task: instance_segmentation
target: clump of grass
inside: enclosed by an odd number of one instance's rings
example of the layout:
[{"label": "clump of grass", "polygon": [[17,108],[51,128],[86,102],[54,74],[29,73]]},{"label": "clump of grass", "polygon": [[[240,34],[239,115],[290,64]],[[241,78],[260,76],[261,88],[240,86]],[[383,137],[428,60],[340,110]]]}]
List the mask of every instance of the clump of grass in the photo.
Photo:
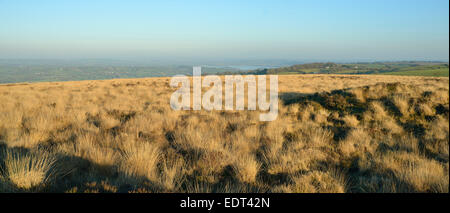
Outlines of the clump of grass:
[{"label": "clump of grass", "polygon": [[247,183],[251,183],[255,182],[257,174],[261,166],[261,164],[251,155],[245,155],[243,156],[239,156],[235,159],[235,163],[233,165],[234,170],[238,179],[242,182]]},{"label": "clump of grass", "polygon": [[449,181],[448,180],[448,173],[445,172],[443,167],[438,162],[430,160],[416,154],[411,154],[404,152],[388,152],[375,160],[376,166],[382,169],[387,169],[394,172],[397,177],[414,187],[418,192],[448,192]]},{"label": "clump of grass", "polygon": [[408,110],[409,111],[410,104],[408,102],[407,98],[403,95],[396,95],[398,96],[394,96],[393,101],[395,105],[402,114],[403,115],[407,115],[409,114]]},{"label": "clump of grass", "polygon": [[348,125],[350,127],[354,128],[358,126],[360,122],[359,121],[356,117],[357,116],[352,115],[348,115],[344,117],[343,120],[347,126]]},{"label": "clump of grass", "polygon": [[368,134],[365,130],[361,128],[357,128],[350,131],[345,139],[339,142],[338,148],[339,150],[343,155],[344,156],[348,157],[354,155],[363,155],[367,153],[374,153],[374,152],[376,148],[372,145],[370,136]]},{"label": "clump of grass", "polygon": [[421,114],[427,116],[431,116],[435,114],[434,110],[427,104],[425,103],[423,103],[418,106],[418,110],[420,113]]},{"label": "clump of grass", "polygon": [[1,168],[3,180],[10,186],[10,189],[16,189],[26,191],[38,191],[49,185],[56,176],[56,163],[57,159],[52,155],[39,152],[31,152],[25,153],[8,150],[4,152],[3,164],[5,165]]},{"label": "clump of grass", "polygon": [[123,162],[121,166],[122,171],[124,171],[127,175],[138,178],[146,178],[149,180],[156,181],[158,177],[157,170],[157,166],[159,161],[161,157],[161,152],[158,146],[149,144],[143,143],[145,144],[137,144],[133,145],[124,151],[123,158]]},{"label": "clump of grass", "polygon": [[320,171],[315,171],[305,174],[299,174],[291,176],[292,184],[286,185],[282,185],[274,188],[273,192],[294,193],[345,193],[347,188],[348,182],[345,176],[339,171],[335,169],[332,169],[326,172]]},{"label": "clump of grass", "polygon": [[159,181],[162,186],[167,190],[170,191],[174,191],[178,190],[181,186],[182,182],[184,178],[183,175],[184,169],[186,165],[183,159],[168,159],[166,158],[162,164],[161,173]]}]

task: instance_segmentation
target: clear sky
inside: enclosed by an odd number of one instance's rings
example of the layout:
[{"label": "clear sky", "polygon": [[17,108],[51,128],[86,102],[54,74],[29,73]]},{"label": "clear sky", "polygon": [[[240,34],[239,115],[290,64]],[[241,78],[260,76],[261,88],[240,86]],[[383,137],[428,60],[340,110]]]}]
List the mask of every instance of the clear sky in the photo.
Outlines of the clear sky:
[{"label": "clear sky", "polygon": [[262,0],[212,0],[206,1],[183,0],[147,1],[129,0],[125,1],[105,0],[0,0],[0,58],[107,58],[132,59],[161,58],[165,59],[178,58],[216,59],[227,58],[258,59],[327,60],[449,60],[449,0],[299,0],[295,1],[279,0],[266,1]]}]

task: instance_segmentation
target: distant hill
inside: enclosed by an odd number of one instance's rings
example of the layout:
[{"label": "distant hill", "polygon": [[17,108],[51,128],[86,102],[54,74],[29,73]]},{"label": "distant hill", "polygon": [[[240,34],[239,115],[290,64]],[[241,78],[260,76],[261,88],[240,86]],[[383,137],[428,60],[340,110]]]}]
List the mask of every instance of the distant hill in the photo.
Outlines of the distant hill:
[{"label": "distant hill", "polygon": [[[449,67],[448,63],[442,62],[412,62],[407,61],[403,62],[385,62],[363,63],[351,63],[347,64],[329,63],[317,63],[301,64],[285,67],[269,69],[262,69],[243,72],[238,72],[241,74],[257,74],[255,75],[274,74],[280,75],[287,74],[375,74],[398,75],[436,76],[445,77],[449,77]],[[225,74],[231,74],[230,72]]]}]

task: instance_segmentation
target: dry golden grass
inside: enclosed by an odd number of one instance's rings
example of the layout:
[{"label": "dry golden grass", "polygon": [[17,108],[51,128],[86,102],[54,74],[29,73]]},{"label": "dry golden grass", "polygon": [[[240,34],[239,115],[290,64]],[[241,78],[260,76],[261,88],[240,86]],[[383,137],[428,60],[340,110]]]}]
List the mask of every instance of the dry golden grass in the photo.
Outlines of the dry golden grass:
[{"label": "dry golden grass", "polygon": [[8,150],[1,154],[4,161],[4,163],[2,171],[3,177],[2,176],[3,187],[7,187],[13,191],[19,190],[32,191],[39,190],[46,186],[50,182],[53,177],[54,173],[56,158],[52,156],[45,153],[34,153],[30,152],[25,154],[20,152],[16,152]]},{"label": "dry golden grass", "polygon": [[449,192],[449,78],[330,75],[293,75],[279,77],[279,114],[277,120],[270,122],[259,122],[259,111],[172,111],[169,103],[171,94],[176,89],[169,86],[170,78],[124,79],[96,81],[64,82],[0,85],[0,191],[89,192],[300,192]]}]

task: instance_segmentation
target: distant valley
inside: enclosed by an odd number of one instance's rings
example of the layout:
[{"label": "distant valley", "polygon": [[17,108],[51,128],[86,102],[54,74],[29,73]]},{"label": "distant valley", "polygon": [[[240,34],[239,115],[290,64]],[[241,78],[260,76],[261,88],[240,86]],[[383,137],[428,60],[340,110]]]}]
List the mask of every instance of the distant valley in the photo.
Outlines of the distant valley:
[{"label": "distant valley", "polygon": [[[188,75],[192,75],[192,66],[188,65],[160,65],[156,66],[142,65],[133,65],[121,63],[105,63],[110,65],[91,63],[68,64],[62,63],[39,63],[18,61],[6,63],[4,59],[0,63],[0,83],[37,82],[69,81],[115,79],[126,78],[167,77],[179,74]],[[211,74],[216,74],[220,75],[229,74],[254,74],[258,75],[271,74],[283,75],[288,74],[371,74],[394,75],[449,77],[449,72],[448,62],[412,62],[384,62],[362,63],[310,63],[291,65],[274,65],[260,64],[254,65],[250,64],[238,65],[204,65],[202,71],[204,75]]]}]

